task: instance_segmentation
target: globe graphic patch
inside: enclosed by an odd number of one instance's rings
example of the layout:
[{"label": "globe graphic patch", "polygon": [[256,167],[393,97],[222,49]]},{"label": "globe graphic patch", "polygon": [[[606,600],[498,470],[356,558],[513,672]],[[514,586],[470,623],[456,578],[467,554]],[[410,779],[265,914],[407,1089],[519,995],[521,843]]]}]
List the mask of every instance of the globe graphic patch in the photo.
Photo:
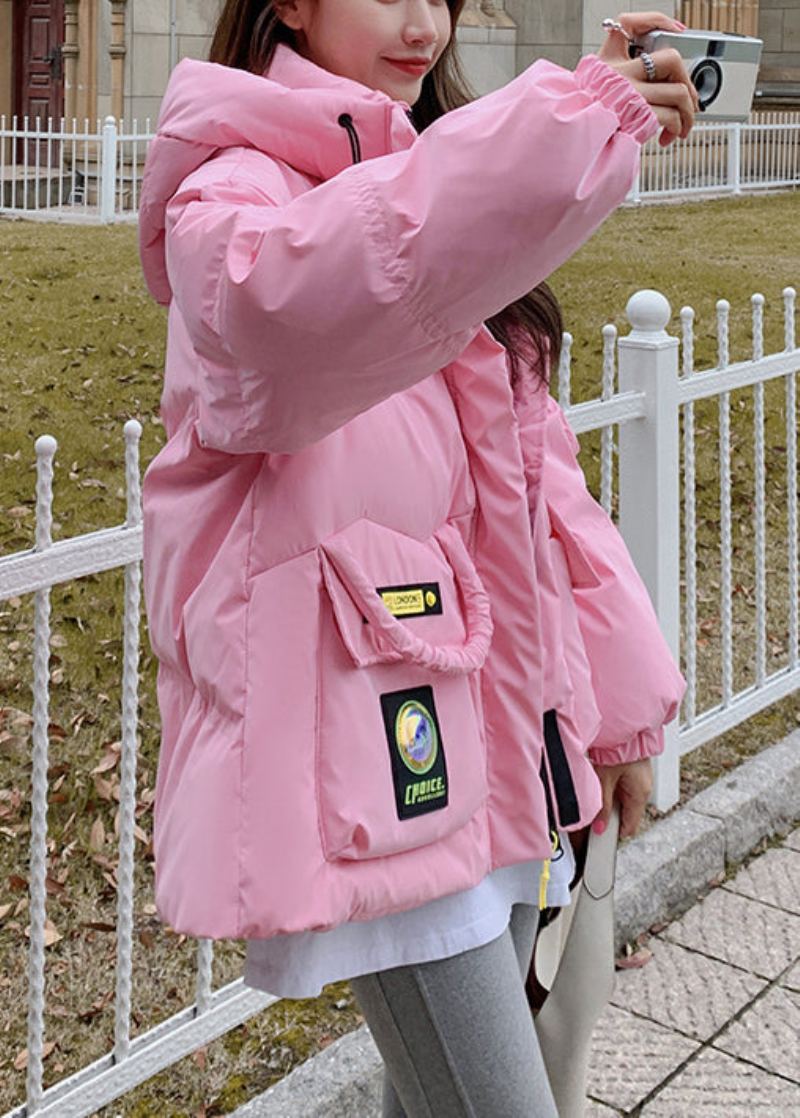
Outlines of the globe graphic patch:
[{"label": "globe graphic patch", "polygon": [[398,750],[407,768],[416,774],[428,772],[436,760],[438,749],[438,737],[433,717],[423,704],[416,700],[404,702],[398,711],[395,722],[395,738]]}]

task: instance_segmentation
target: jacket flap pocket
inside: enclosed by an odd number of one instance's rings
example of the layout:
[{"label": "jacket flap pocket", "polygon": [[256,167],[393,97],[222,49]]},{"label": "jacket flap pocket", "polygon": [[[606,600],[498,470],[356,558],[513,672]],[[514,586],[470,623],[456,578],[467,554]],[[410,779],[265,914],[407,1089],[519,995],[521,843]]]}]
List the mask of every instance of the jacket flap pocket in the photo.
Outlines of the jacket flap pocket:
[{"label": "jacket flap pocket", "polygon": [[489,601],[457,528],[447,524],[428,540],[421,541],[362,518],[320,544],[323,577],[343,642],[357,667],[403,660],[440,672],[460,674],[482,668],[492,636]]},{"label": "jacket flap pocket", "polygon": [[595,588],[601,586],[601,579],[593,563],[589,549],[583,539],[570,529],[569,525],[563,520],[555,507],[548,500],[547,507],[553,534],[557,537],[563,547],[573,588]]}]

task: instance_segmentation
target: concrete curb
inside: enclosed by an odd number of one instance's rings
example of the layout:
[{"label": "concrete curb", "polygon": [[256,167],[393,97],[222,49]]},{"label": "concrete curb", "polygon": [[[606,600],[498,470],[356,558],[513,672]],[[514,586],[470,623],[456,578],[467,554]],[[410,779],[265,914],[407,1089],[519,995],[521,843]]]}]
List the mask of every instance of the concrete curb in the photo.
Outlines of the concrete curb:
[{"label": "concrete curb", "polygon": [[[764,839],[790,831],[800,817],[800,729],[737,768],[673,813],[621,848],[617,861],[616,906],[616,938],[618,947],[658,923],[676,918],[696,901],[730,865],[741,861]],[[378,1118],[383,1064],[365,1025],[327,1047],[261,1096],[234,1111],[235,1118]]]},{"label": "concrete curb", "polygon": [[743,860],[764,838],[789,831],[800,814],[800,729],[746,762],[696,796],[684,806],[621,848],[618,858],[615,900],[617,947],[654,925],[678,917],[731,865]]}]

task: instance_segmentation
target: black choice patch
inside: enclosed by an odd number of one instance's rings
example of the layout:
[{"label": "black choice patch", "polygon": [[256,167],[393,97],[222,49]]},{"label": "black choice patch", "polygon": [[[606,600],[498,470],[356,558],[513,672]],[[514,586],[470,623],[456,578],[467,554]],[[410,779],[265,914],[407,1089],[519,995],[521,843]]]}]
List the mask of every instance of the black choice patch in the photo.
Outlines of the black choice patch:
[{"label": "black choice patch", "polygon": [[438,582],[380,587],[376,588],[387,609],[396,617],[409,617],[442,614],[441,594]]},{"label": "black choice patch", "polygon": [[398,818],[402,820],[446,807],[448,803],[447,773],[443,743],[431,686],[424,686],[380,695],[383,718],[389,747]]}]

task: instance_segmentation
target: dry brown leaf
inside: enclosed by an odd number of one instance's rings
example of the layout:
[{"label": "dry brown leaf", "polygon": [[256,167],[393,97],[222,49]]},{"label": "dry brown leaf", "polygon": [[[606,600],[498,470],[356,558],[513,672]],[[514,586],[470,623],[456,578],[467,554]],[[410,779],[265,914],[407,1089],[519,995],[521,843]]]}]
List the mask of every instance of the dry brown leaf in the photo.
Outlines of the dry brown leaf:
[{"label": "dry brown leaf", "polygon": [[92,775],[105,772],[114,768],[117,764],[119,760],[119,753],[108,751],[96,767],[91,770]]},{"label": "dry brown leaf", "polygon": [[[0,712],[12,727],[32,726],[34,720],[32,715],[25,711],[15,708],[1,708]],[[18,599],[20,606],[22,601]]]},{"label": "dry brown leaf", "polygon": [[207,1049],[203,1047],[194,1052],[192,1057],[197,1067],[201,1070],[205,1070],[207,1059]]},{"label": "dry brown leaf", "polygon": [[101,851],[105,842],[105,827],[102,818],[98,816],[95,820],[91,829],[89,845],[90,849],[94,851]]},{"label": "dry brown leaf", "polygon": [[97,794],[103,801],[110,801],[112,797],[112,786],[111,782],[105,779],[100,774],[95,774],[94,779],[94,783]]},{"label": "dry brown leaf", "polygon": [[46,888],[46,892],[51,895],[66,896],[66,890],[64,884],[53,876],[48,875],[45,882]]},{"label": "dry brown leaf", "polygon": [[[48,918],[45,922],[44,933],[44,944],[48,947],[59,941],[62,937],[51,921]],[[27,938],[30,938],[30,925],[27,925],[24,930],[24,933]]]},{"label": "dry brown leaf", "polygon": [[90,1020],[104,1009],[113,998],[113,991],[109,991],[105,994],[100,996],[94,1001],[89,1009],[77,1014],[78,1019],[86,1021]]},{"label": "dry brown leaf", "polygon": [[637,969],[643,967],[650,962],[653,957],[652,951],[645,947],[642,947],[628,955],[617,959],[615,963],[616,969],[622,970]]},{"label": "dry brown leaf", "polygon": [[44,937],[45,946],[50,946],[59,941],[62,937],[51,920],[47,919],[45,922]]},{"label": "dry brown leaf", "polygon": [[0,906],[0,920],[6,917],[14,906],[11,903],[4,905]]}]

